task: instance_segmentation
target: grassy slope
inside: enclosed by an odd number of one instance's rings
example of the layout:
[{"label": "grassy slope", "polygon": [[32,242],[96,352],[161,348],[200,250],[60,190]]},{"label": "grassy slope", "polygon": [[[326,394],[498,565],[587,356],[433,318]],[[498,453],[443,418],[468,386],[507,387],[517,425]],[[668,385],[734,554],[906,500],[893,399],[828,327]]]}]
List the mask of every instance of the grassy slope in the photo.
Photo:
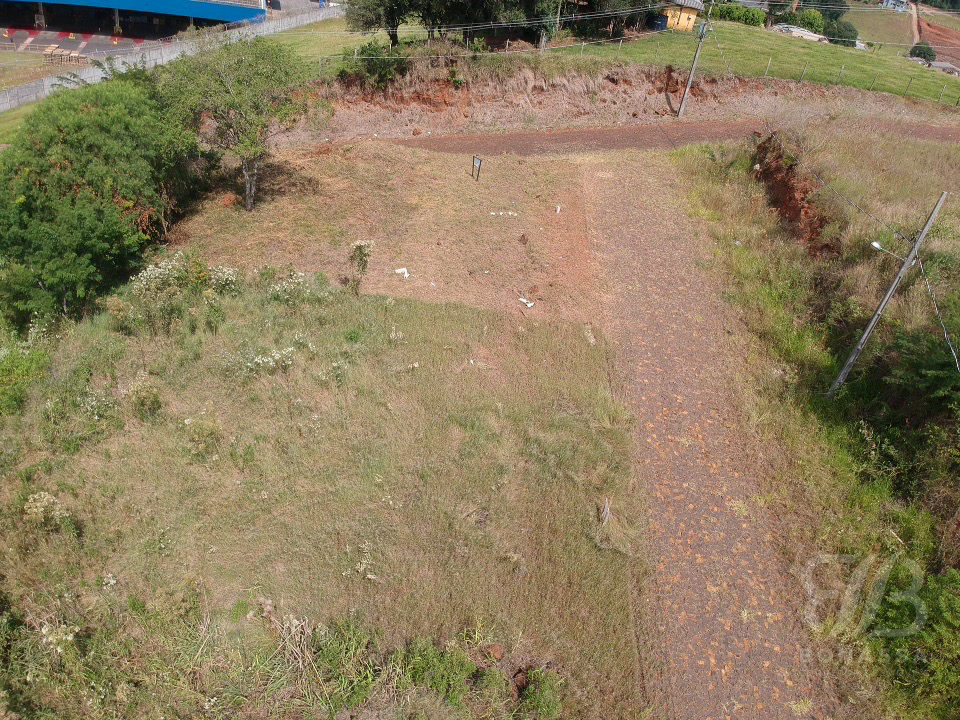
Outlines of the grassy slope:
[{"label": "grassy slope", "polygon": [[0,50],[0,90],[34,80],[56,71],[53,66],[42,66],[43,56],[37,53],[22,53]]},{"label": "grassy slope", "polygon": [[[681,164],[692,174],[694,211],[712,222],[718,245],[718,263],[731,285],[731,297],[758,338],[756,347],[745,349],[743,401],[758,436],[786,450],[771,480],[769,501],[797,521],[783,547],[798,566],[820,553],[849,553],[856,557],[908,555],[925,567],[936,566],[937,531],[932,517],[917,500],[907,503],[893,488],[888,468],[872,461],[871,440],[813,393],[832,379],[838,362],[825,346],[823,329],[812,321],[810,308],[817,303],[817,266],[788,234],[766,205],[765,191],[750,177],[750,158],[745,152],[708,153],[692,148],[677,153]],[[805,131],[805,159],[832,180],[832,185],[877,216],[912,235],[940,189],[960,183],[958,152],[937,143],[872,134],[868,129],[827,124]],[[862,653],[865,647],[883,648],[867,635],[833,633],[829,621],[823,627],[823,641],[843,658],[843,642],[860,662],[845,662],[862,670],[845,690],[863,697],[883,697],[886,711],[863,709],[863,716],[901,718],[948,718],[956,700],[936,696],[948,682],[925,695],[882,661],[874,665]],[[871,239],[904,251],[875,221],[838,205],[830,192],[820,191],[817,202],[847,218],[844,255],[853,284],[849,313],[858,312],[856,326],[862,328],[895,270],[887,258],[869,249]],[[889,323],[880,329],[880,338],[895,324],[939,333],[922,284],[914,276],[887,311]],[[929,257],[960,256],[960,213],[954,204],[948,205],[925,251]],[[930,278],[943,300],[951,285],[952,271],[944,268]],[[942,637],[943,645],[956,644],[956,628]],[[926,176],[931,182],[918,185],[909,178]]]},{"label": "grassy slope", "polygon": [[0,144],[9,143],[12,136],[20,126],[24,118],[33,110],[33,104],[28,104],[6,112],[0,113]]},{"label": "grassy slope", "polygon": [[910,13],[898,13],[894,11],[879,11],[876,4],[853,1],[850,10],[843,18],[855,25],[862,41],[883,44],[877,51],[894,55],[905,55],[912,45],[912,21]]},{"label": "grassy slope", "polygon": [[921,19],[956,31],[960,31],[960,14],[950,13],[936,12],[936,9],[929,9],[921,5],[920,14]]},{"label": "grassy slope", "polygon": [[[577,714],[635,706],[628,569],[625,556],[596,543],[596,503],[622,486],[628,471],[627,417],[609,388],[607,349],[589,343],[580,327],[520,321],[457,305],[434,305],[319,290],[315,300],[271,300],[270,280],[254,281],[237,296],[183,295],[184,314],[169,333],[119,333],[105,314],[65,329],[52,354],[51,372],[32,390],[22,417],[0,417],[2,439],[4,588],[22,615],[85,628],[111,660],[48,668],[42,652],[27,655],[37,666],[30,696],[70,714],[91,682],[109,688],[101,709],[198,712],[208,696],[237,711],[276,704],[279,717],[299,704],[323,706],[281,668],[265,685],[252,669],[276,665],[276,642],[263,638],[262,622],[244,620],[259,595],[274,599],[278,611],[325,622],[351,614],[384,631],[383,646],[394,647],[421,633],[448,639],[473,628],[504,643],[512,662],[552,662],[569,677],[568,708]],[[82,536],[32,529],[21,511],[26,496],[44,489],[57,497],[82,529]],[[291,369],[273,374],[244,372],[244,361],[289,347],[294,348]],[[195,626],[180,622],[184,592],[195,615],[208,620]],[[222,307],[225,320],[216,330],[204,329],[213,306]],[[159,398],[159,411],[145,416],[143,396]]]},{"label": "grassy slope", "polygon": [[[960,79],[924,68],[906,59],[833,45],[812,42],[734,23],[716,22],[716,41],[705,43],[701,61],[704,71],[719,74],[729,71],[744,76],[763,76],[770,58],[770,75],[799,80],[808,65],[805,81],[834,85],[843,66],[840,84],[903,95],[909,83],[909,96],[937,101],[943,85],[948,85],[943,102],[953,104],[960,95]],[[669,33],[624,44],[622,51],[615,46],[587,48],[586,53],[609,59],[620,58],[630,62],[672,64],[682,68],[689,67],[695,48],[696,39],[692,34]]]}]

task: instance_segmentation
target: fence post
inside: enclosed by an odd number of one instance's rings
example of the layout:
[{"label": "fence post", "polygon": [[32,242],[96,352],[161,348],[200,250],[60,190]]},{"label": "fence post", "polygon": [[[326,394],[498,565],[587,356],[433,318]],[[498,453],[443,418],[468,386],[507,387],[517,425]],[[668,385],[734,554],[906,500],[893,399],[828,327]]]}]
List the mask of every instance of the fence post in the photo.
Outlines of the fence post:
[{"label": "fence post", "polygon": [[938,103],[942,102],[943,96],[946,89],[947,85],[945,84],[942,89],[938,99]]},{"label": "fence post", "polygon": [[904,95],[906,96],[912,84],[914,78],[912,77],[911,77],[908,82],[906,89],[905,88]]},{"label": "fence post", "polygon": [[809,62],[807,62],[801,75],[799,82],[803,82],[809,66]]},{"label": "fence post", "polygon": [[837,84],[841,81],[842,74],[845,68],[845,64],[842,64],[842,65],[838,73],[837,80],[836,78],[835,84]]},{"label": "fence post", "polygon": [[622,37],[619,41],[618,47],[617,58],[619,59],[621,55],[622,51],[623,40]]},{"label": "fence post", "polygon": [[582,42],[581,45],[581,52],[580,54],[582,58],[582,56],[584,51],[585,43],[586,42]]},{"label": "fence post", "polygon": [[768,57],[768,61],[764,75],[765,78],[768,77],[772,61],[772,56]]},{"label": "fence post", "polygon": [[875,76],[871,84],[870,89],[871,93],[873,91],[877,80],[878,76],[876,73]]}]

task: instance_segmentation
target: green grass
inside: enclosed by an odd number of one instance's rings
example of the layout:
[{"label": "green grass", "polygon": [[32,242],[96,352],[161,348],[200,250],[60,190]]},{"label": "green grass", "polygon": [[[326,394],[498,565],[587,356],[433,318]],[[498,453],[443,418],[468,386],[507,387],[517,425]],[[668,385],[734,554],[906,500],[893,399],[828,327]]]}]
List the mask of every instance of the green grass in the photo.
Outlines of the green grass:
[{"label": "green grass", "polygon": [[851,10],[842,18],[853,23],[857,29],[861,40],[879,45],[876,51],[886,54],[897,55],[906,55],[912,44],[912,18],[910,13],[899,13],[891,10],[887,11],[876,10],[878,4],[855,1],[851,5]]},{"label": "green grass", "polygon": [[348,34],[346,21],[339,18],[319,22],[285,31],[268,37],[273,41],[278,42],[295,50],[307,58],[313,58],[340,53],[345,49],[354,47],[375,38],[383,40],[387,37],[385,33],[372,33],[366,36]]},{"label": "green grass", "polygon": [[[822,396],[850,344],[868,319],[893,273],[890,263],[868,248],[873,239],[902,248],[877,221],[841,204],[825,188],[811,195],[840,245],[840,256],[813,258],[781,224],[767,202],[766,191],[752,178],[750,153],[743,148],[711,149],[700,147],[678,151],[676,157],[691,179],[693,213],[710,221],[717,246],[717,265],[729,285],[729,296],[755,337],[755,345],[745,347],[741,392],[751,430],[762,442],[781,449],[781,458],[765,488],[774,513],[795,518],[782,544],[794,564],[800,567],[820,553],[850,554],[860,560],[871,557],[911,558],[922,570],[920,596],[932,611],[929,621],[917,632],[895,641],[837,628],[837,607],[827,608],[820,631],[825,647],[851,657],[838,671],[842,684],[861,696],[862,716],[918,719],[956,717],[960,634],[955,619],[960,574],[939,574],[940,559],[954,551],[948,533],[955,507],[955,472],[908,457],[909,436],[890,435],[884,425],[884,385],[898,364],[886,371],[893,335],[905,328],[943,341],[922,282],[915,275],[902,287],[846,391],[852,394],[831,402]],[[960,164],[953,146],[885,134],[834,120],[789,136],[793,155],[831,181],[831,186],[888,223],[911,235],[938,194],[931,187],[955,187]],[[955,307],[954,281],[959,254],[960,217],[952,206],[944,212],[925,252],[939,259],[941,274],[931,280],[939,290],[944,307]],[[906,627],[915,616],[881,589],[881,627]],[[912,494],[897,484],[903,474],[923,488]],[[907,586],[902,565],[890,586]],[[924,177],[927,182],[909,187],[908,177]],[[850,338],[838,337],[837,327],[847,327]],[[948,497],[945,516],[936,497]],[[955,433],[955,425],[943,420],[945,431]],[[934,457],[938,446],[930,444],[925,451]]]},{"label": "green grass", "polygon": [[[960,79],[922,67],[903,58],[789,37],[781,34],[733,23],[715,22],[715,39],[707,39],[701,59],[701,66],[706,73],[721,74],[731,70],[733,74],[750,77],[763,76],[770,59],[770,75],[777,77],[823,84],[836,84],[839,75],[839,84],[936,101],[945,83],[944,103],[954,104],[960,95]],[[646,64],[671,64],[682,69],[689,68],[697,40],[692,33],[665,33],[624,44],[622,49],[612,45],[584,49],[584,56]],[[565,51],[569,54],[579,54],[579,49]]]},{"label": "green grass", "polygon": [[32,81],[49,74],[55,74],[60,68],[43,65],[43,56],[38,53],[31,53],[0,50],[0,90],[16,85]]},{"label": "green grass", "polygon": [[6,144],[10,142],[15,132],[20,126],[27,115],[32,111],[34,104],[29,104],[1,113],[0,114],[0,144]]},{"label": "green grass", "polygon": [[921,5],[920,10],[920,18],[928,22],[935,24],[960,32],[960,15],[953,13],[941,13]]},{"label": "green grass", "polygon": [[[416,637],[453,638],[472,627],[460,653],[419,648],[409,676],[447,706],[470,705],[473,652],[497,637],[507,650],[503,668],[511,678],[519,662],[552,660],[562,667],[572,689],[563,702],[572,717],[614,707],[619,715],[640,702],[632,693],[636,657],[631,607],[631,556],[596,543],[596,502],[606,496],[623,497],[629,467],[629,419],[608,383],[609,350],[601,341],[591,345],[581,326],[531,321],[454,304],[441,305],[348,293],[286,271],[262,271],[220,295],[206,280],[225,273],[175,259],[172,284],[139,283],[104,302],[107,310],[42,341],[51,371],[28,385],[22,413],[0,417],[0,544],[5,562],[0,595],[16,618],[41,618],[55,628],[83,627],[82,643],[69,642],[62,661],[45,652],[39,633],[16,630],[16,662],[0,671],[0,687],[15,687],[20,708],[30,701],[60,717],[111,717],[147,709],[175,716],[195,715],[211,696],[236,715],[270,706],[279,717],[364,702],[377,676],[355,632],[309,650],[318,671],[300,677],[301,637],[288,615],[322,624],[350,616],[379,631],[377,641],[387,650]],[[56,499],[42,525],[30,520],[27,501],[43,491]],[[263,607],[267,597],[276,609],[248,620],[242,609]],[[88,710],[92,683],[98,704]]]}]

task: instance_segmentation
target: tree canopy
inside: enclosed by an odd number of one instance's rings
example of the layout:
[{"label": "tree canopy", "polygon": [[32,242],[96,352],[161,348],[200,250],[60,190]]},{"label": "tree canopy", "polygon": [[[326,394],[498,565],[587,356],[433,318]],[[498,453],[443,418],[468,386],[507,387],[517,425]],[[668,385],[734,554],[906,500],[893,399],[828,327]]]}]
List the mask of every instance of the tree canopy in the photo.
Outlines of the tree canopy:
[{"label": "tree canopy", "polygon": [[183,58],[162,69],[158,76],[160,93],[184,125],[203,132],[203,140],[215,149],[232,154],[240,161],[245,184],[245,207],[251,211],[255,199],[261,162],[267,154],[269,137],[306,110],[305,96],[296,92],[310,76],[306,64],[294,51],[283,45],[258,38],[251,41],[234,42],[194,56]]},{"label": "tree canopy", "polygon": [[96,295],[124,279],[138,265],[144,244],[164,230],[186,180],[184,160],[196,151],[195,139],[167,118],[158,99],[141,83],[121,78],[58,93],[39,105],[0,158],[0,310],[13,324],[22,325],[34,314],[75,313],[87,307]]},{"label": "tree canopy", "polygon": [[920,58],[928,62],[934,62],[937,56],[936,52],[932,46],[926,41],[921,41],[913,46],[910,51],[910,56]]}]

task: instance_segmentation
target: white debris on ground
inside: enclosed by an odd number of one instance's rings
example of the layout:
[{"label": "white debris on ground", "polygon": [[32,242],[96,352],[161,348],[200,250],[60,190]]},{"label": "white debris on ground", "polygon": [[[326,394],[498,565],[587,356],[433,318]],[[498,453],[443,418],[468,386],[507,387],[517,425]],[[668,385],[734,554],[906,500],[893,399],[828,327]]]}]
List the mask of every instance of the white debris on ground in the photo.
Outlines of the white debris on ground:
[{"label": "white debris on ground", "polygon": [[408,279],[410,277],[410,273],[406,267],[402,267],[395,270],[394,272],[399,275],[404,279]]},{"label": "white debris on ground", "polygon": [[522,297],[521,298],[520,296],[519,301],[528,308],[530,308],[534,307],[535,303],[532,301]]}]

